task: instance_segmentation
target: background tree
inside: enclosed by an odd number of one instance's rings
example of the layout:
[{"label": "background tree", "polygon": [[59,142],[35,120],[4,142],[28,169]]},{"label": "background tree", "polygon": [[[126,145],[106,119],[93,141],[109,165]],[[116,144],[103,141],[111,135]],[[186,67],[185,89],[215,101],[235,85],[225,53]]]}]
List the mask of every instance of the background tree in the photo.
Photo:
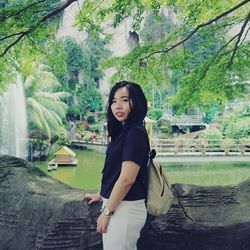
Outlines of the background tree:
[{"label": "background tree", "polygon": [[28,119],[29,123],[29,127],[31,130],[35,129],[42,130],[50,140],[53,135],[59,135],[61,126],[65,118],[67,109],[67,105],[61,100],[67,97],[69,95],[65,92],[58,91],[60,84],[56,78],[49,70],[49,68],[44,65],[39,65],[33,64],[35,73],[32,75],[24,77],[24,86],[26,95],[27,109]]},{"label": "background tree", "polygon": [[71,97],[68,103],[69,105],[68,116],[72,119],[82,119],[82,116],[89,112],[93,112],[102,110],[103,104],[101,95],[98,89],[99,84],[99,80],[102,78],[103,74],[98,68],[100,61],[108,55],[109,51],[104,47],[105,43],[102,39],[94,40],[88,37],[83,45],[78,44],[73,38],[66,38],[64,41],[64,46],[66,54],[67,76],[67,80],[63,83],[65,90],[70,91]]},{"label": "background tree", "polygon": [[100,38],[100,36],[96,34],[94,36],[90,34],[87,38],[84,46],[89,56],[90,62],[91,74],[91,78],[96,82],[97,86],[99,86],[99,82],[102,78],[104,74],[103,73],[100,69],[99,67],[101,62],[108,58],[111,54],[111,52],[104,46],[108,44],[108,40],[104,38],[105,39]]}]

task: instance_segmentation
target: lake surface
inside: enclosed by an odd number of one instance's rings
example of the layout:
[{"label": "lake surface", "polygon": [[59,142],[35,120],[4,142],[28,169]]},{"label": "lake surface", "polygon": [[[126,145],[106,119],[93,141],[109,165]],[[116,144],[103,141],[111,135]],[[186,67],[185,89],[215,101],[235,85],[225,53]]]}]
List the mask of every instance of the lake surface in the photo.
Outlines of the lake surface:
[{"label": "lake surface", "polygon": [[[235,185],[250,178],[250,162],[216,162],[202,163],[164,163],[162,164],[167,172],[171,183],[181,183],[207,186],[216,185]],[[101,173],[105,157],[104,155],[96,152],[85,150],[79,150],[73,149],[78,160],[78,167],[58,167],[57,170],[48,172],[47,169],[48,163],[52,158],[51,156],[48,161],[42,162],[35,162],[35,165],[52,177],[61,181],[72,187],[82,189],[100,189]]]}]

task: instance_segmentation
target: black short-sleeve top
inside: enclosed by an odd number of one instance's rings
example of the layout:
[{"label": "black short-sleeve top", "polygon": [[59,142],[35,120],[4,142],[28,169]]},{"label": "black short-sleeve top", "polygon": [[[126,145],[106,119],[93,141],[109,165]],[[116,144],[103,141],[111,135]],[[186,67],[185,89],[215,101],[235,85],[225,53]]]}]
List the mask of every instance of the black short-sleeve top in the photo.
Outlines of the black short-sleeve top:
[{"label": "black short-sleeve top", "polygon": [[149,146],[148,137],[145,129],[143,125],[139,125],[131,127],[127,127],[125,124],[120,134],[115,137],[109,144],[107,149],[105,163],[103,171],[102,181],[101,188],[101,196],[108,199],[111,193],[115,183],[120,175],[123,160],[124,161],[132,161],[139,165],[140,167],[137,177],[134,183],[123,200],[127,200],[130,201],[134,200],[145,199],[146,195],[146,191],[144,182],[146,173],[149,153]]}]

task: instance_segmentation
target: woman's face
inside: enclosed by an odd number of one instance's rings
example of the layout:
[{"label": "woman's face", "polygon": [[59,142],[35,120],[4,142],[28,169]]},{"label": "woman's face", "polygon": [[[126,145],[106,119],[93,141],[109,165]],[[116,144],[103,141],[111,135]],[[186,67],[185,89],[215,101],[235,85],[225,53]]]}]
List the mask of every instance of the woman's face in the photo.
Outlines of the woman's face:
[{"label": "woman's face", "polygon": [[112,101],[111,108],[113,114],[116,119],[124,124],[126,121],[131,110],[130,105],[132,108],[132,103],[129,99],[129,92],[127,88],[128,87],[120,87],[115,93]]}]

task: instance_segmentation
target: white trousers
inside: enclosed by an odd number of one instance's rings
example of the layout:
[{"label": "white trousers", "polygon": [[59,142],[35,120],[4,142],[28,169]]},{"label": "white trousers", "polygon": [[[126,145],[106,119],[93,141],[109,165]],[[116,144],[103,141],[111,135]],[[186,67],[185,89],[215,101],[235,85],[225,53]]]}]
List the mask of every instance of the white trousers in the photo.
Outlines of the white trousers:
[{"label": "white trousers", "polygon": [[[144,200],[137,200],[135,201],[122,201],[116,209],[113,215],[111,216],[109,224],[107,229],[107,233],[102,233],[103,243],[103,250],[136,250],[137,248],[136,244],[138,239],[140,235],[140,232],[146,221],[147,213]],[[108,200],[103,198],[103,206],[106,204]]]}]

